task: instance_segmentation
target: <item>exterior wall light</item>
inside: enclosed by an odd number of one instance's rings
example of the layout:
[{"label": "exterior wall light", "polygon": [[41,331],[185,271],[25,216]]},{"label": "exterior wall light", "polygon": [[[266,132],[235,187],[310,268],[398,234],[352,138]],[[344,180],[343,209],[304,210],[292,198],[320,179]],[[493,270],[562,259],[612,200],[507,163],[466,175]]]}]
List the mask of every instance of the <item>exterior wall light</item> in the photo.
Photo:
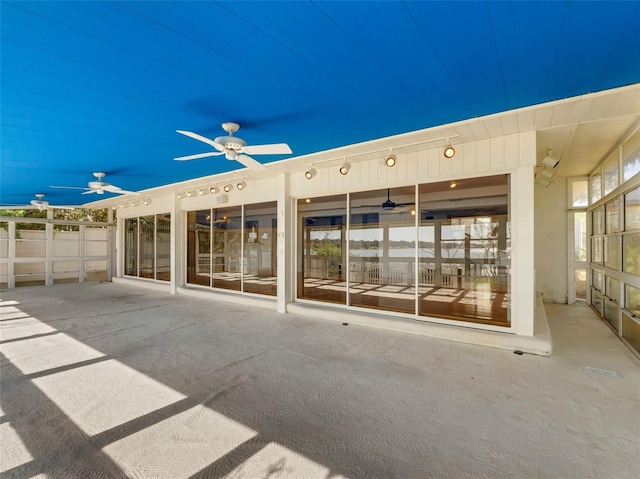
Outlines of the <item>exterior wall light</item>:
[{"label": "exterior wall light", "polygon": [[183,199],[187,197],[188,196],[186,192],[181,192],[177,194],[177,198],[179,199]]},{"label": "exterior wall light", "polygon": [[393,167],[395,166],[397,162],[397,158],[395,155],[391,154],[387,156],[385,160],[385,163],[387,167]]},{"label": "exterior wall light", "polygon": [[341,167],[340,167],[339,171],[342,176],[347,175],[351,167],[350,163],[349,163],[345,161]]},{"label": "exterior wall light", "polygon": [[246,188],[247,186],[246,182],[242,181],[238,183],[237,183],[236,187],[238,190],[242,190]]},{"label": "exterior wall light", "polygon": [[305,172],[305,178],[308,179],[312,179],[317,174],[317,170],[315,168],[311,167],[308,171]]},{"label": "exterior wall light", "polygon": [[188,197],[194,197],[198,195],[197,191],[193,190],[187,193]]},{"label": "exterior wall light", "polygon": [[204,196],[209,194],[210,193],[209,189],[205,188],[200,188],[198,191],[198,195],[200,196]]},{"label": "exterior wall light", "polygon": [[211,186],[209,190],[211,194],[216,194],[220,191],[219,187],[215,186]]},{"label": "exterior wall light", "polygon": [[224,184],[223,190],[228,193],[229,192],[233,189],[233,185],[229,183],[225,185]]}]

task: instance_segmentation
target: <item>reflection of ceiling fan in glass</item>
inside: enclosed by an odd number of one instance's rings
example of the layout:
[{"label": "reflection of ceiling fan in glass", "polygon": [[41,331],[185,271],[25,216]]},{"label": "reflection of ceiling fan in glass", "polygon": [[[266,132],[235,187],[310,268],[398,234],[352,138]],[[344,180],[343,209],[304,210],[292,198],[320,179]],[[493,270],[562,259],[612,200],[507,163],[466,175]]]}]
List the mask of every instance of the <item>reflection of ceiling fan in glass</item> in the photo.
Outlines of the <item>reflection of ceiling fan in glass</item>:
[{"label": "reflection of ceiling fan in glass", "polygon": [[387,189],[387,199],[382,204],[368,205],[361,205],[358,207],[371,208],[380,208],[387,212],[391,212],[398,213],[407,212],[412,210],[415,204],[414,202],[396,203],[390,199],[390,189]]}]

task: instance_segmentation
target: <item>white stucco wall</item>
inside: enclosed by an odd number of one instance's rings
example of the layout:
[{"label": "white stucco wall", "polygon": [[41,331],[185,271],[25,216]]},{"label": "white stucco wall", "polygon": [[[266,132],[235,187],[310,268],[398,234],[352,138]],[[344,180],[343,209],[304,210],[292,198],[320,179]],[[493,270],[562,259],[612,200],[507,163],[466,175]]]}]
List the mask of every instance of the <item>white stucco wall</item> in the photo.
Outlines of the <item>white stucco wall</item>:
[{"label": "white stucco wall", "polygon": [[568,221],[567,198],[567,180],[560,180],[551,183],[548,187],[536,184],[534,188],[534,260],[536,276],[536,289],[543,294],[543,302],[562,303],[567,303],[568,287],[568,248],[567,227]]}]

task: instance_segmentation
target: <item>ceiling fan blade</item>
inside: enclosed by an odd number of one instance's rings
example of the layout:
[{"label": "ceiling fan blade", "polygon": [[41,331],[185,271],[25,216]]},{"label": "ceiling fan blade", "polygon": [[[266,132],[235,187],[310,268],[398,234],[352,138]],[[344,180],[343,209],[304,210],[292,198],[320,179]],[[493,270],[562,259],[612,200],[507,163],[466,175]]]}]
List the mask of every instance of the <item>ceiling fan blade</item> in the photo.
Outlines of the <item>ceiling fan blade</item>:
[{"label": "ceiling fan blade", "polygon": [[216,150],[220,151],[224,151],[224,145],[218,143],[213,140],[193,132],[181,130],[175,130],[179,133],[197,140],[213,146]]},{"label": "ceiling fan blade", "polygon": [[47,208],[56,209],[72,210],[76,210],[75,209],[74,207],[58,206],[54,206],[48,205]]},{"label": "ceiling fan blade", "polygon": [[75,187],[63,186],[59,186],[49,185],[50,188],[54,188],[71,189],[90,190],[90,188],[84,187]]},{"label": "ceiling fan blade", "polygon": [[125,190],[113,185],[103,186],[104,191],[107,191],[113,193],[127,195],[125,194],[140,195],[140,193],[126,190]]},{"label": "ceiling fan blade", "polygon": [[89,189],[89,190],[82,193],[80,194],[84,195],[89,194],[93,194],[98,192],[97,190]]},{"label": "ceiling fan blade", "polygon": [[244,153],[253,154],[291,154],[292,151],[288,144],[284,143],[279,143],[277,144],[256,145],[248,146],[244,146],[241,151]]},{"label": "ceiling fan blade", "polygon": [[242,164],[246,167],[250,169],[258,171],[267,169],[266,167],[258,161],[247,155],[241,154],[236,157],[236,160]]},{"label": "ceiling fan blade", "polygon": [[217,156],[224,154],[224,152],[208,152],[210,153],[206,153],[191,155],[180,157],[174,158],[174,160],[179,161],[186,161],[191,160],[208,157]]}]

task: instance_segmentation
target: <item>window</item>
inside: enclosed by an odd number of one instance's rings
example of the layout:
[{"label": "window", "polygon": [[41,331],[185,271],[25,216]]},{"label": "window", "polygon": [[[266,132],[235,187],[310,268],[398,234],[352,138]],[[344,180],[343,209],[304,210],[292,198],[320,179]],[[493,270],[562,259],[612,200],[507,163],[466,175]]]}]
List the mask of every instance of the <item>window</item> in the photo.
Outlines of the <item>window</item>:
[{"label": "window", "polygon": [[595,203],[601,199],[602,195],[602,176],[600,172],[592,174],[590,181],[591,181],[591,204]]},{"label": "window", "polygon": [[343,304],[346,304],[346,212],[347,198],[345,194],[320,198],[304,199],[298,200],[298,225],[302,232],[298,236],[298,267],[297,292],[299,298]]},{"label": "window", "polygon": [[640,229],[640,187],[638,187],[626,194],[624,198],[624,217],[625,231]]},{"label": "window", "polygon": [[187,212],[187,283],[215,288],[275,296],[277,292],[277,266],[276,243],[277,237],[276,202],[215,209],[210,209]]},{"label": "window", "polygon": [[150,215],[137,218],[129,218],[125,220],[125,230],[124,275],[133,276],[162,281],[170,281],[170,233],[171,229],[170,222],[171,218],[169,213],[164,214]]},{"label": "window", "polygon": [[623,181],[628,181],[638,173],[640,172],[640,129],[638,129],[625,143],[622,147],[623,169]]},{"label": "window", "polygon": [[619,186],[619,173],[618,150],[617,150],[604,162],[603,174],[604,192],[604,196],[605,196],[614,190]]},{"label": "window", "polygon": [[586,179],[584,180],[574,180],[570,182],[571,188],[571,202],[570,206],[573,208],[582,208],[588,206],[588,194],[589,192],[588,187],[589,183]]},{"label": "window", "polygon": [[360,192],[349,195],[350,220],[346,226],[346,195],[298,200],[298,297],[366,308],[380,309],[419,316],[476,322],[505,326],[509,324],[510,267],[510,227],[508,202],[509,180],[508,174],[456,181],[454,190],[451,181],[419,185],[416,199],[416,188],[411,186]]}]

